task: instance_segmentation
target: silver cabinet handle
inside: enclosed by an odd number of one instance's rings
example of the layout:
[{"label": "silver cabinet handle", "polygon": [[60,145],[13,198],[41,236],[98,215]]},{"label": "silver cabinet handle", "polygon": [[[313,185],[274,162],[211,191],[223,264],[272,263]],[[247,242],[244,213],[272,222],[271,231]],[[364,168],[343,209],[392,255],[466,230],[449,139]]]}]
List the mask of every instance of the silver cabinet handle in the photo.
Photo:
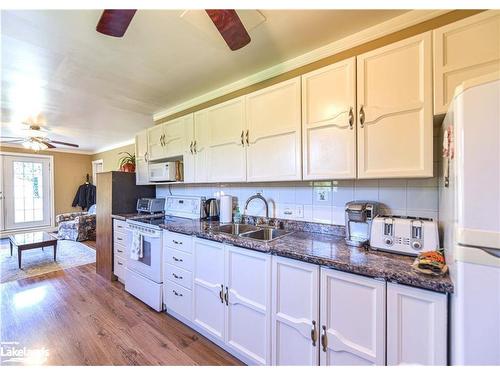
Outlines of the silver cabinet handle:
[{"label": "silver cabinet handle", "polygon": [[182,296],[184,295],[181,293],[179,293],[174,290],[172,290],[173,293],[177,296],[183,297]]},{"label": "silver cabinet handle", "polygon": [[226,293],[225,291],[224,297],[226,305],[227,307],[228,303],[228,288],[227,286],[225,287]]},{"label": "silver cabinet handle", "polygon": [[193,154],[193,150],[192,145],[193,147],[193,141],[191,141],[189,147],[190,153]]},{"label": "silver cabinet handle", "polygon": [[163,146],[164,146],[163,139],[164,135],[161,135],[160,138],[160,145]]},{"label": "silver cabinet handle", "polygon": [[176,256],[172,256],[172,259],[177,262],[182,262],[183,260],[183,259],[175,257]]},{"label": "silver cabinet handle", "polygon": [[123,251],[118,249],[117,248],[117,252],[122,253],[123,253]]},{"label": "silver cabinet handle", "polygon": [[148,159],[148,152],[145,152],[144,157],[145,162],[146,162],[150,161]]},{"label": "silver cabinet handle", "polygon": [[121,237],[117,237],[117,241],[118,240],[122,241],[123,239]]},{"label": "silver cabinet handle", "polygon": [[181,276],[179,276],[174,273],[172,273],[173,277],[176,279],[183,279],[183,277]]},{"label": "silver cabinet handle", "polygon": [[349,114],[349,127],[352,131],[353,127],[354,121],[353,109],[354,108],[350,107]]},{"label": "silver cabinet handle", "polygon": [[117,261],[118,265],[122,265],[124,264],[118,261],[118,263]]},{"label": "silver cabinet handle", "polygon": [[312,322],[311,335],[312,345],[315,346],[316,346],[317,336],[316,321],[313,320]]},{"label": "silver cabinet handle", "polygon": [[219,292],[219,296],[221,303],[224,303],[224,289],[223,284],[221,284],[221,288]]},{"label": "silver cabinet handle", "polygon": [[246,133],[246,141],[248,147],[249,145],[249,130],[247,130]]},{"label": "silver cabinet handle", "polygon": [[323,352],[327,352],[328,342],[327,334],[326,330],[326,326],[324,324],[322,327],[323,332],[321,336],[321,338],[322,348]]},{"label": "silver cabinet handle", "polygon": [[241,138],[241,143],[243,147],[245,143],[244,142],[244,130],[242,130],[240,138]]},{"label": "silver cabinet handle", "polygon": [[365,119],[365,114],[364,107],[365,106],[361,105],[359,113],[359,119],[361,127],[362,128],[364,127]]},{"label": "silver cabinet handle", "polygon": [[193,153],[196,154],[197,152],[196,147],[197,141],[195,140],[193,144]]},{"label": "silver cabinet handle", "polygon": [[181,245],[184,243],[179,241],[174,240],[171,241],[175,244]]}]

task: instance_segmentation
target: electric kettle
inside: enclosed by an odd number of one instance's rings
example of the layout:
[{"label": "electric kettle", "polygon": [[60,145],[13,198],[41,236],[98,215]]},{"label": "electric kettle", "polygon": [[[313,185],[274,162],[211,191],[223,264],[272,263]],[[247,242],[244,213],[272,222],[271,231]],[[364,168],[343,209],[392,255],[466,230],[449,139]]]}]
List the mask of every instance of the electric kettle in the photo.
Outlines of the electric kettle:
[{"label": "electric kettle", "polygon": [[217,199],[213,198],[211,198],[205,201],[205,207],[206,219],[209,220],[218,220],[219,218],[219,207]]}]

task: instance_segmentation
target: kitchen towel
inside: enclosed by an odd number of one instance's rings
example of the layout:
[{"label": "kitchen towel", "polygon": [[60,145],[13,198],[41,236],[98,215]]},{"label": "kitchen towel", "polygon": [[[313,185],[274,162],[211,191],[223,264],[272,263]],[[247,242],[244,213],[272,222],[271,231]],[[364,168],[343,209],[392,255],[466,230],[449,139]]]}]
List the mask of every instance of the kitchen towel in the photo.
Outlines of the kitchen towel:
[{"label": "kitchen towel", "polygon": [[130,252],[130,259],[134,260],[138,260],[143,257],[143,245],[142,236],[138,231],[134,231],[132,235],[132,242]]}]

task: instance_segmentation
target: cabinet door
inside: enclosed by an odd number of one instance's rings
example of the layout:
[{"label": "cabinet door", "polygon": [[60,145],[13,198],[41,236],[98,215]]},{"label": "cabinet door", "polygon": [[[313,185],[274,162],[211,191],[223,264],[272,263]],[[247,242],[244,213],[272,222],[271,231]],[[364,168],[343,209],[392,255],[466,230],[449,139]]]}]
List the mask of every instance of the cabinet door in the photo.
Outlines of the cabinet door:
[{"label": "cabinet door", "polygon": [[173,120],[172,120],[163,124],[164,138],[163,144],[165,149],[164,153],[166,157],[180,157],[189,152],[189,145],[192,140],[187,137],[190,132],[190,129],[193,125],[193,114],[189,114]]},{"label": "cabinet door", "polygon": [[447,111],[456,87],[466,80],[474,78],[500,70],[500,10],[489,10],[442,27],[433,31],[434,43],[434,114],[443,114]]},{"label": "cabinet door", "polygon": [[194,255],[194,271],[193,294],[193,320],[195,324],[199,326],[202,331],[220,340],[224,340],[225,316],[225,305],[223,301],[221,292],[223,287],[225,274],[224,272],[225,262],[224,249],[221,243],[205,240],[195,239],[193,251]]},{"label": "cabinet door", "polygon": [[271,365],[271,337],[270,333],[271,313],[271,255],[230,246],[226,246],[226,284],[228,288],[226,318],[226,345],[239,352],[257,364],[266,365]]},{"label": "cabinet door", "polygon": [[428,365],[447,365],[447,295],[402,285],[387,283],[387,365],[411,364]]},{"label": "cabinet door", "polygon": [[148,140],[147,135],[149,131],[145,130],[136,135],[135,140],[136,169],[136,185],[145,185],[149,184],[148,161]]},{"label": "cabinet door", "polygon": [[357,57],[358,154],[358,178],[366,178],[433,177],[433,129],[432,106],[431,32],[427,32],[363,54]]},{"label": "cabinet door", "polygon": [[183,172],[184,182],[190,183],[195,182],[195,155],[192,146],[195,137],[194,130],[194,116],[195,115],[191,114],[191,119],[190,123],[186,123],[185,134],[185,151],[183,155]]},{"label": "cabinet door", "polygon": [[158,160],[165,158],[165,149],[163,145],[164,132],[163,131],[163,125],[158,125],[151,128],[147,129],[149,161],[153,161]]},{"label": "cabinet door", "polygon": [[[324,268],[321,268],[321,321],[320,325],[322,343],[320,361],[322,365],[385,365],[385,281],[381,281],[370,278]],[[323,342],[323,335],[327,336]]]},{"label": "cabinet door", "polygon": [[194,165],[194,182],[208,182],[208,148],[209,120],[208,112],[204,111],[194,113],[194,140],[193,149],[194,159],[193,157]]},{"label": "cabinet door", "polygon": [[319,361],[319,266],[284,258],[273,256],[272,310],[272,348],[273,352],[272,359],[274,365],[318,365]]},{"label": "cabinet door", "polygon": [[249,142],[247,150],[247,181],[263,181],[300,180],[302,175],[301,158],[301,107],[300,76],[250,94],[246,96],[246,108]]},{"label": "cabinet door", "polygon": [[302,76],[302,128],[303,150],[303,178],[309,180],[334,178],[356,178],[356,139],[355,120],[356,108],[355,104],[356,90],[356,59],[354,57],[309,73]]},{"label": "cabinet door", "polygon": [[246,181],[246,150],[244,140],[244,132],[246,128],[245,119],[245,114],[244,97],[240,97],[223,103],[216,106],[205,109],[206,122],[208,139],[207,146],[207,155],[208,181],[213,182],[242,182]]}]

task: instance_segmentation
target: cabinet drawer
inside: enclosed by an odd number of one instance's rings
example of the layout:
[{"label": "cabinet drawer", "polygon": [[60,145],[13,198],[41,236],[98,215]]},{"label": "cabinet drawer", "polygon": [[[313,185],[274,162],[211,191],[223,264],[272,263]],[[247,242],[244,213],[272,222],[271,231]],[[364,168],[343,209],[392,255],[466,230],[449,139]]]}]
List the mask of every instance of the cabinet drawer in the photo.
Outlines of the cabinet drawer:
[{"label": "cabinet drawer", "polygon": [[115,233],[118,232],[125,232],[126,228],[127,230],[127,225],[125,221],[116,219],[113,219],[113,229]]},{"label": "cabinet drawer", "polygon": [[114,256],[122,257],[122,258],[126,259],[127,255],[127,253],[126,246],[120,243],[116,243],[115,241],[113,249],[114,251]]},{"label": "cabinet drawer", "polygon": [[192,237],[187,235],[180,234],[167,231],[164,231],[164,246],[168,247],[188,253],[192,253]]},{"label": "cabinet drawer", "polygon": [[164,302],[166,306],[167,310],[171,310],[189,320],[192,320],[192,292],[189,290],[175,283],[169,281],[165,281],[164,286]]},{"label": "cabinet drawer", "polygon": [[126,259],[115,255],[114,258],[114,273],[120,280],[124,280],[125,279],[126,265]]},{"label": "cabinet drawer", "polygon": [[113,242],[114,247],[119,246],[126,248],[127,242],[127,233],[125,232],[114,232],[114,239],[113,237],[114,244]]},{"label": "cabinet drawer", "polygon": [[184,270],[180,268],[170,264],[166,264],[164,267],[164,281],[169,281],[174,282],[190,290],[192,289],[192,272]]},{"label": "cabinet drawer", "polygon": [[187,253],[170,248],[165,248],[165,255],[166,263],[176,266],[188,271],[192,272],[192,268],[193,262],[192,255]]}]

